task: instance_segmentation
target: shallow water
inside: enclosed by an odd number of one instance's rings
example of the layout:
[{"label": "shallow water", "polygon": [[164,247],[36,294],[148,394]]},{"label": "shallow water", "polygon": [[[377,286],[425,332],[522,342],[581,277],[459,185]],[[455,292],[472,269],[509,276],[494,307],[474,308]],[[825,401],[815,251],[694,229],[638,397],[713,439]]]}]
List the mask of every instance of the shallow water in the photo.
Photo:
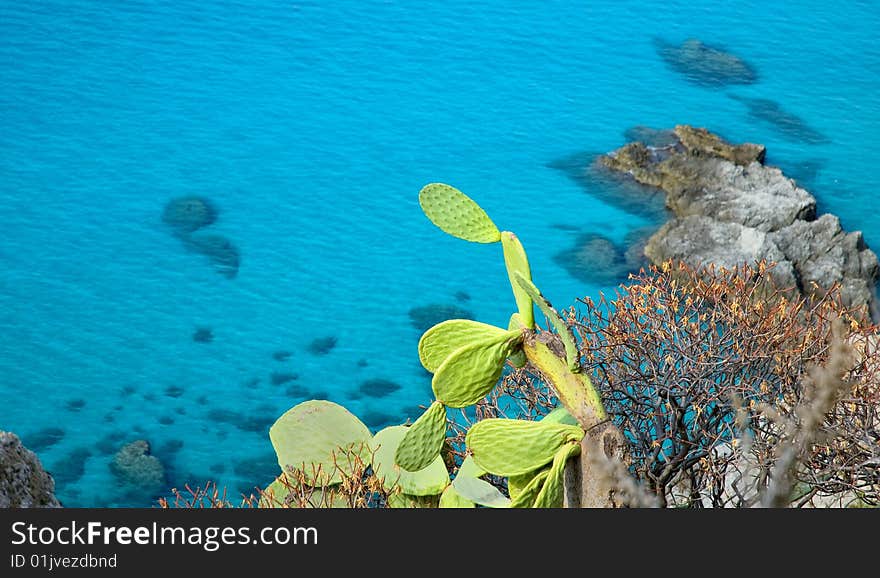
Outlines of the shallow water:
[{"label": "shallow water", "polygon": [[[235,492],[269,482],[274,472],[267,426],[286,409],[306,397],[323,396],[342,403],[377,426],[412,416],[431,399],[429,377],[419,365],[410,308],[431,304],[457,305],[484,321],[504,326],[514,307],[498,246],[474,245],[443,235],[421,215],[416,193],[427,182],[446,181],[475,198],[502,228],[517,232],[529,253],[536,282],[557,307],[613,287],[573,276],[553,258],[585,233],[597,233],[619,244],[632,229],[652,224],[643,208],[613,205],[552,165],[577,154],[606,152],[624,143],[623,133],[637,124],[665,128],[681,122],[707,127],[732,140],[765,143],[768,161],[796,175],[818,198],[821,211],[838,213],[846,229],[863,231],[869,245],[880,246],[880,223],[873,216],[875,142],[880,131],[880,15],[869,2],[786,2],[770,11],[760,1],[728,2],[723,10],[681,1],[556,2],[514,7],[504,2],[217,2],[128,2],[123,5],[81,1],[0,4],[0,377],[0,427],[39,444],[41,459],[59,479],[59,499],[71,506],[151,505],[154,498],[117,492],[109,466],[113,449],[125,441],[147,438],[169,469],[169,486],[213,479]],[[184,195],[206,195],[219,209],[217,221],[203,230],[229,239],[241,254],[236,276],[223,275],[173,235],[160,218],[167,200]],[[757,73],[756,83],[710,86],[691,83],[658,55],[655,38],[675,45],[693,37],[743,58]],[[363,382],[382,379],[397,383],[379,398],[363,394]],[[312,347],[314,339],[336,337],[333,347]],[[802,139],[790,119],[803,122]]]}]

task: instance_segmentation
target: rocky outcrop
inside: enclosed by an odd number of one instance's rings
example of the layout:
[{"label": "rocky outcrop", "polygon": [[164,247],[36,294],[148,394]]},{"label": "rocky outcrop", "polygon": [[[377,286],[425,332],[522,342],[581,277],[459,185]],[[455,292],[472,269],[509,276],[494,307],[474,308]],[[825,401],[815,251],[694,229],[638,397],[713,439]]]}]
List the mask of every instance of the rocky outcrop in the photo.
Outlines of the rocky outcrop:
[{"label": "rocky outcrop", "polygon": [[876,320],[875,285],[880,269],[876,254],[867,247],[860,232],[845,232],[834,215],[816,216],[816,198],[776,168],[764,165],[765,147],[753,144],[732,145],[703,129],[680,125],[673,130],[677,142],[660,147],[652,147],[640,142],[631,143],[599,159],[600,163],[611,170],[631,175],[638,182],[662,189],[666,195],[666,205],[673,217],[646,242],[644,253],[655,264],[670,259],[681,260],[695,268],[712,263],[726,267],[763,260],[777,263],[772,272],[779,286],[795,288],[804,294],[820,294],[836,283],[840,284],[843,301],[850,306],[867,308]]},{"label": "rocky outcrop", "polygon": [[62,507],[55,494],[55,485],[52,476],[45,471],[39,458],[31,451],[23,446],[18,436],[10,432],[0,431],[0,508]]}]

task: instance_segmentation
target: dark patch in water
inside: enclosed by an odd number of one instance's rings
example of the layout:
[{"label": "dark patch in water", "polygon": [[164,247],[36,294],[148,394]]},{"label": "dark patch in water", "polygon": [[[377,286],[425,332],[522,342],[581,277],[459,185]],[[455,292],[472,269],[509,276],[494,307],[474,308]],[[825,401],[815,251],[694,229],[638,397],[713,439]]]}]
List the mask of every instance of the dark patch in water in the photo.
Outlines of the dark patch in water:
[{"label": "dark patch in water", "polygon": [[167,416],[163,416],[158,419],[158,422],[162,425],[170,425],[174,424],[175,421],[173,417]]},{"label": "dark patch in water", "polygon": [[107,412],[103,417],[103,421],[106,423],[111,423],[115,422],[115,416],[111,413]]},{"label": "dark patch in water", "polygon": [[143,393],[142,397],[144,400],[152,402],[156,401],[157,397],[155,393],[151,392],[149,392],[144,394]]},{"label": "dark patch in water", "polygon": [[197,196],[188,196],[172,199],[166,203],[162,216],[163,222],[170,227],[175,234],[181,236],[189,235],[195,231],[216,221],[218,214],[217,209],[209,199]]},{"label": "dark patch in water", "polygon": [[273,372],[270,377],[271,383],[276,386],[292,381],[296,380],[300,377],[295,373]]},{"label": "dark patch in water", "polygon": [[66,402],[65,406],[68,411],[74,412],[78,412],[87,405],[85,400],[80,398],[81,399],[73,399]]},{"label": "dark patch in water", "polygon": [[164,463],[166,457],[170,458],[184,447],[184,442],[179,439],[171,439],[158,446],[154,453]]},{"label": "dark patch in water", "polygon": [[193,341],[200,343],[209,343],[213,341],[214,335],[212,329],[205,327],[198,327],[194,332],[192,336]]},{"label": "dark patch in water", "polygon": [[661,189],[640,184],[628,175],[610,170],[598,162],[600,154],[586,152],[578,153],[550,162],[547,166],[563,172],[592,197],[629,213],[657,223],[665,222],[668,212],[665,205],[666,195]]},{"label": "dark patch in water", "polygon": [[235,462],[233,469],[234,473],[239,477],[244,479],[246,484],[252,484],[258,487],[265,487],[275,479],[281,473],[281,469],[278,463],[277,457],[274,452],[266,452],[259,455],[241,459]]},{"label": "dark patch in water", "polygon": [[136,387],[132,385],[125,385],[121,390],[121,394],[123,397],[131,395],[137,391]]},{"label": "dark patch in water", "polygon": [[471,297],[467,292],[463,291],[459,291],[454,294],[455,299],[459,302],[463,303],[465,302],[469,302],[471,299]]},{"label": "dark patch in water", "polygon": [[362,358],[357,361],[357,367],[362,368],[366,367],[368,366],[368,362],[366,358]]},{"label": "dark patch in water", "polygon": [[564,231],[569,232],[577,232],[582,229],[578,226],[559,223],[555,223],[550,226],[555,229]]},{"label": "dark patch in water", "polygon": [[311,398],[318,400],[330,400],[330,395],[327,391],[323,390],[320,390],[313,392]]},{"label": "dark patch in water", "polygon": [[74,484],[79,481],[85,472],[85,466],[87,461],[92,455],[91,449],[84,447],[78,447],[71,451],[67,456],[56,462],[49,472],[55,480],[56,488],[62,488]]},{"label": "dark patch in water", "polygon": [[324,355],[328,353],[336,346],[338,339],[334,336],[327,336],[325,337],[316,338],[308,345],[307,349],[311,354],[318,355]]},{"label": "dark patch in water", "polygon": [[217,234],[195,234],[185,239],[184,245],[189,250],[206,256],[217,272],[229,278],[236,277],[240,264],[240,253],[237,247],[227,237]]},{"label": "dark patch in water", "polygon": [[187,413],[185,407],[179,407],[175,409],[175,412],[180,415],[184,415]]},{"label": "dark patch in water", "polygon": [[285,391],[286,395],[292,398],[299,399],[304,399],[310,396],[309,391],[305,386],[299,384],[293,384],[288,387]]},{"label": "dark patch in water", "polygon": [[375,398],[384,397],[402,388],[398,383],[387,379],[379,378],[363,381],[359,388],[361,393],[364,395]]},{"label": "dark patch in water", "polygon": [[615,244],[612,240],[596,233],[587,233],[579,236],[573,247],[555,254],[553,260],[575,278],[586,283],[602,285],[615,285],[626,281],[629,273],[635,273],[642,267],[647,267],[648,261],[643,252],[643,245],[635,245],[640,239],[639,235],[630,233],[628,241],[638,247],[637,250],[628,250]]},{"label": "dark patch in water", "polygon": [[21,436],[22,444],[28,449],[38,454],[53,446],[64,438],[66,434],[65,430],[57,427],[47,427],[26,435]]},{"label": "dark patch in water", "polygon": [[243,431],[267,434],[270,427],[275,420],[275,416],[263,415],[250,415],[235,411],[226,409],[213,409],[208,412],[207,416],[213,423],[227,423]]},{"label": "dark patch in water", "polygon": [[216,463],[209,466],[209,471],[213,474],[217,475],[222,474],[226,471],[226,465],[222,463]]},{"label": "dark patch in water", "polygon": [[206,405],[209,401],[207,396],[204,395],[197,397],[196,402],[200,405]]},{"label": "dark patch in water", "polygon": [[710,46],[697,39],[688,39],[678,46],[656,37],[654,43],[657,53],[672,69],[680,74],[691,83],[707,87],[719,87],[735,84],[752,84],[758,81],[758,75],[754,67],[739,57],[718,46]]},{"label": "dark patch in water", "polygon": [[273,359],[280,362],[286,361],[292,356],[292,352],[285,350],[275,351],[272,355]]},{"label": "dark patch in water", "polygon": [[348,390],[350,391],[346,392],[346,397],[351,400],[359,400],[363,398],[363,393],[359,390]]},{"label": "dark patch in water", "polygon": [[182,396],[185,391],[182,387],[178,386],[168,386],[165,391],[165,395],[172,398],[178,398]]},{"label": "dark patch in water", "polygon": [[474,314],[470,311],[454,304],[433,303],[427,305],[414,307],[409,310],[409,315],[412,326],[423,333],[428,329],[441,322],[451,319],[474,319]]},{"label": "dark patch in water", "polygon": [[127,436],[126,432],[121,430],[117,430],[109,433],[102,437],[95,445],[96,450],[98,451],[100,455],[108,455],[113,454],[119,450]]},{"label": "dark patch in water", "polygon": [[397,425],[400,423],[399,416],[392,415],[387,413],[375,410],[369,410],[360,416],[364,424],[374,432],[391,425]]},{"label": "dark patch in water", "polygon": [[809,144],[826,144],[831,142],[828,137],[810,126],[804,119],[786,110],[776,101],[769,99],[744,97],[731,94],[731,98],[745,104],[750,118],[768,123],[778,131],[780,135],[790,141]]}]

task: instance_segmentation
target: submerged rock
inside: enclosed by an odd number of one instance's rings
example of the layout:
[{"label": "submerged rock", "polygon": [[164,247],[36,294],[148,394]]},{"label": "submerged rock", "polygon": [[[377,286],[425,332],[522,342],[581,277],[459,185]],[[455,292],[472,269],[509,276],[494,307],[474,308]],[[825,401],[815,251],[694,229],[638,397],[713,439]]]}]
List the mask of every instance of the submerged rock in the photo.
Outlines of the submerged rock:
[{"label": "submerged rock", "polygon": [[240,251],[225,235],[201,233],[184,238],[184,245],[189,250],[204,255],[219,273],[229,278],[233,278],[237,275],[240,264]]},{"label": "submerged rock", "polygon": [[423,332],[441,322],[451,319],[474,319],[473,312],[453,304],[449,304],[435,303],[422,306],[414,307],[409,310],[409,316],[412,325],[421,332]]},{"label": "submerged rock", "polygon": [[[668,213],[665,207],[665,198],[662,192],[653,187],[628,178],[615,170],[611,170],[601,161],[606,156],[598,153],[583,152],[573,154],[550,162],[546,166],[560,171],[571,179],[588,194],[602,202],[652,222],[661,222],[667,217]],[[572,230],[572,228],[562,225],[563,230]]]},{"label": "submerged rock", "polygon": [[600,161],[610,169],[624,173],[642,183],[657,187],[665,193],[667,206],[674,216],[646,242],[644,253],[656,265],[667,259],[681,260],[694,267],[712,263],[727,267],[763,259],[778,263],[771,271],[779,285],[792,288],[806,295],[821,294],[837,281],[841,284],[841,295],[845,305],[866,308],[876,320],[875,283],[880,273],[876,254],[868,248],[859,232],[847,233],[842,230],[838,219],[832,215],[824,215],[816,219],[816,199],[776,168],[764,165],[764,148],[758,145],[729,145],[707,131],[682,125],[674,129],[680,142],[659,154],[640,143],[631,143],[603,157]]},{"label": "submerged rock", "polygon": [[587,233],[579,236],[572,247],[554,255],[553,260],[567,271],[575,278],[586,283],[592,283],[602,285],[613,285],[626,280],[628,274],[631,270],[629,265],[626,261],[625,249],[616,245],[613,241],[601,235],[594,233]]},{"label": "submerged rock", "polygon": [[57,427],[47,427],[30,434],[23,436],[24,443],[34,452],[41,452],[53,446],[64,438],[66,434],[64,429]]},{"label": "submerged rock", "polygon": [[776,101],[763,98],[753,98],[734,95],[728,95],[732,98],[746,105],[750,118],[765,122],[776,129],[783,137],[790,141],[811,144],[825,144],[830,142],[829,138],[809,125],[804,119],[786,110]]},{"label": "submerged rock", "polygon": [[398,383],[384,378],[374,378],[362,382],[359,388],[360,392],[364,395],[376,398],[380,397],[384,397],[402,388]]},{"label": "submerged rock", "polygon": [[336,336],[326,336],[313,339],[308,345],[307,349],[311,354],[318,355],[324,355],[328,353],[336,346],[338,339]]},{"label": "submerged rock", "polygon": [[0,431],[0,508],[19,508],[62,507],[55,495],[55,482],[52,476],[44,469],[38,456],[23,445],[17,435],[11,432]]},{"label": "submerged rock", "polygon": [[91,449],[86,447],[77,447],[52,465],[50,470],[56,481],[62,487],[71,486],[80,480],[85,473],[86,463],[92,455]]},{"label": "submerged rock", "polygon": [[702,86],[717,87],[734,84],[752,84],[758,80],[758,75],[754,67],[739,57],[717,46],[710,46],[697,39],[688,39],[677,46],[655,37],[654,42],[658,54],[672,69],[681,74],[689,81]]},{"label": "submerged rock", "polygon": [[171,228],[176,235],[188,235],[199,229],[215,222],[218,214],[217,209],[209,199],[197,196],[186,196],[172,199],[166,204],[162,216],[163,222]]},{"label": "submerged rock", "polygon": [[209,343],[213,341],[214,337],[213,330],[207,327],[198,327],[193,333],[192,337],[193,341],[200,343]]},{"label": "submerged rock", "polygon": [[150,495],[163,490],[166,484],[165,468],[159,459],[150,453],[150,444],[145,440],[138,440],[123,446],[116,454],[110,464],[110,470],[121,482],[146,495]]}]

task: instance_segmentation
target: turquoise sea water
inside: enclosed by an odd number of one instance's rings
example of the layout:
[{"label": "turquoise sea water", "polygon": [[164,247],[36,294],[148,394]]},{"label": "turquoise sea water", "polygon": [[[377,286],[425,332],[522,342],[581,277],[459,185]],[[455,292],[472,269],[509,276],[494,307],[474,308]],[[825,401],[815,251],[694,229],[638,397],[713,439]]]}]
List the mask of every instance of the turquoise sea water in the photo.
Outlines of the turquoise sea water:
[{"label": "turquoise sea water", "polygon": [[[271,480],[274,458],[266,429],[277,416],[302,399],[321,396],[342,403],[376,427],[412,416],[431,399],[429,377],[419,365],[409,308],[434,303],[459,305],[483,321],[504,326],[513,307],[498,245],[474,245],[441,234],[420,212],[416,193],[427,182],[446,181],[475,198],[502,228],[517,232],[529,252],[535,280],[557,307],[613,287],[615,282],[577,280],[553,259],[583,232],[598,232],[620,243],[629,230],[651,223],[634,207],[612,206],[549,164],[577,153],[608,152],[624,143],[623,132],[637,124],[665,128],[681,123],[704,126],[732,140],[767,144],[769,162],[796,174],[819,201],[820,211],[838,213],[846,230],[862,230],[870,247],[880,247],[880,225],[874,211],[877,140],[880,133],[880,13],[871,1],[813,1],[703,3],[652,0],[614,2],[354,2],[49,1],[0,4],[0,429],[18,432],[56,476],[59,498],[68,506],[152,505],[154,497],[122,494],[109,469],[112,451],[127,440],[147,439],[168,468],[168,486],[215,480],[234,494]],[[236,277],[219,276],[204,257],[187,250],[161,220],[168,199],[193,194],[209,197],[219,209],[218,221],[206,229],[229,238],[242,253]],[[692,37],[726,49],[752,64],[759,76],[755,84],[717,87],[692,84],[658,57],[656,38],[676,44]],[[819,143],[787,133],[769,119],[750,116],[743,98],[769,99],[828,139]],[[359,385],[368,379],[390,379],[402,387],[381,398],[358,395]],[[334,335],[337,345],[324,355],[309,352],[312,339]],[[209,328],[213,340],[193,340],[198,328]]]}]

